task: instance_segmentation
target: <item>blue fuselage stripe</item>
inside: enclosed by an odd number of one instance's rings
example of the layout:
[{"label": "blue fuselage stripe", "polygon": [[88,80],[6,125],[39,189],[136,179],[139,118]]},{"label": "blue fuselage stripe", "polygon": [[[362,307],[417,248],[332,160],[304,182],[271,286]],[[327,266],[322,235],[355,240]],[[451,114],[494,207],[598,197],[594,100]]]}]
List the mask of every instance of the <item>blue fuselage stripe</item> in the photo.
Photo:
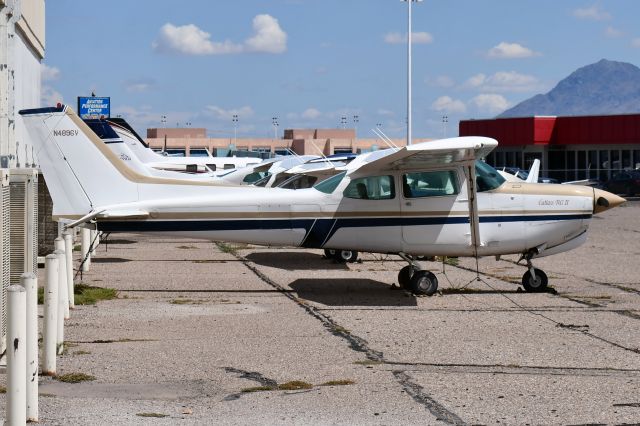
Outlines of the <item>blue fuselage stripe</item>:
[{"label": "blue fuselage stripe", "polygon": [[[98,223],[98,229],[105,232],[179,232],[277,230],[305,229],[306,234],[302,245],[309,248],[320,247],[333,236],[338,229],[345,228],[445,225],[460,224],[469,224],[469,218],[465,216],[451,216],[449,217],[394,217],[360,218],[276,219],[258,219],[235,220],[231,219],[209,220],[159,220],[137,221],[107,221]],[[568,215],[550,214],[546,215],[480,216],[480,223],[559,221],[578,220],[591,218],[591,214],[576,214]]]}]

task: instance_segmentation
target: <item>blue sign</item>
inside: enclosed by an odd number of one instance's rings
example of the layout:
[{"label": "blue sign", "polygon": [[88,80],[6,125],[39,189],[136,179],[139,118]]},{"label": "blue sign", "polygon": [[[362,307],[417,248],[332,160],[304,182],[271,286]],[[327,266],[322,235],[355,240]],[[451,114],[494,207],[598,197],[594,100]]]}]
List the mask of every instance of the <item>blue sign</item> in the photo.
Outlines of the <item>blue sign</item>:
[{"label": "blue sign", "polygon": [[102,118],[100,117],[110,118],[110,97],[78,97],[78,113],[82,119],[91,118]]}]

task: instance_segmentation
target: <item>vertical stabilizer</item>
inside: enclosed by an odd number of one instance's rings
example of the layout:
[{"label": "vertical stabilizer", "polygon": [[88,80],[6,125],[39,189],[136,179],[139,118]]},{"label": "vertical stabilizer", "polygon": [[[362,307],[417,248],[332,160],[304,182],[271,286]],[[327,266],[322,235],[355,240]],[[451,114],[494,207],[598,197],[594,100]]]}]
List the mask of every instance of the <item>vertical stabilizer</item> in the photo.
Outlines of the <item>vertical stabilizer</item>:
[{"label": "vertical stabilizer", "polygon": [[126,169],[115,155],[86,124],[82,121],[72,109],[66,106],[52,108],[45,108],[20,111],[32,143],[34,147],[54,203],[54,215],[65,216],[82,216],[92,211],[95,207],[124,202],[133,202],[138,200],[138,186],[131,178],[132,171]]}]

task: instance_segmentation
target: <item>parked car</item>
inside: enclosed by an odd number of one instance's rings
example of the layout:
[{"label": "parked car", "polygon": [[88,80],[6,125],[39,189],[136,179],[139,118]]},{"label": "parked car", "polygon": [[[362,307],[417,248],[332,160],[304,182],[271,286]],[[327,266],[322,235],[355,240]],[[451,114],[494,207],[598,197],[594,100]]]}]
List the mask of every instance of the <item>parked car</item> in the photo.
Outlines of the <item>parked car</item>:
[{"label": "parked car", "polygon": [[614,174],[610,180],[604,183],[603,188],[610,192],[618,194],[624,194],[628,196],[633,196],[640,192],[640,170],[625,170]]}]

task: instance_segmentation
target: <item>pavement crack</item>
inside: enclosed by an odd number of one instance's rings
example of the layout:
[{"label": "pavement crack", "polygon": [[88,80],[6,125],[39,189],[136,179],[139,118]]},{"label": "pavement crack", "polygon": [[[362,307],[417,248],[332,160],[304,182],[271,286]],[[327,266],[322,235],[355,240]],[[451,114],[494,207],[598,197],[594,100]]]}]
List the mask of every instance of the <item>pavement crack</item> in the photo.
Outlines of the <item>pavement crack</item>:
[{"label": "pavement crack", "polygon": [[451,412],[435,400],[426,394],[423,387],[411,381],[411,377],[406,372],[397,370],[392,372],[394,376],[403,387],[405,390],[414,400],[427,408],[429,412],[435,416],[437,420],[453,425],[464,425],[468,424],[455,414]]},{"label": "pavement crack", "polygon": [[[284,296],[291,300],[313,317],[320,321],[326,329],[336,336],[345,339],[353,351],[364,353],[368,360],[386,363],[383,353],[370,348],[367,341],[353,334],[348,330],[341,326],[329,316],[325,314],[319,309],[305,302],[297,297],[296,294],[291,292],[272,280],[267,276],[256,268],[249,260],[237,254],[233,254],[241,260],[245,266],[267,284],[282,292]],[[449,424],[458,425],[467,424],[454,413],[448,410],[425,392],[424,388],[412,381],[408,374],[400,371],[394,372],[393,375],[406,393],[411,396],[413,400],[422,405],[439,420]]]},{"label": "pavement crack", "polygon": [[[225,372],[239,375],[240,378],[254,381],[265,387],[276,388],[278,385],[277,381],[269,378],[258,372],[249,371],[235,368],[231,367],[223,367]],[[245,393],[241,392],[240,392],[230,394],[223,398],[223,401],[231,401],[239,399]]]}]

